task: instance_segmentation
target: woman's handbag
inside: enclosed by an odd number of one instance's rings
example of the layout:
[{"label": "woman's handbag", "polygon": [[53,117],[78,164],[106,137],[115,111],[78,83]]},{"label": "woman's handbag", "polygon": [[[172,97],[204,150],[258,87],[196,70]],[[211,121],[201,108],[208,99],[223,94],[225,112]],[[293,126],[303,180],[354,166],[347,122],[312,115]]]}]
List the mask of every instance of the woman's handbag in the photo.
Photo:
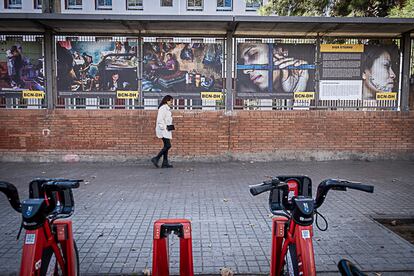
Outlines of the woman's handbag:
[{"label": "woman's handbag", "polygon": [[167,125],[167,130],[170,131],[175,130],[175,126],[173,125]]}]

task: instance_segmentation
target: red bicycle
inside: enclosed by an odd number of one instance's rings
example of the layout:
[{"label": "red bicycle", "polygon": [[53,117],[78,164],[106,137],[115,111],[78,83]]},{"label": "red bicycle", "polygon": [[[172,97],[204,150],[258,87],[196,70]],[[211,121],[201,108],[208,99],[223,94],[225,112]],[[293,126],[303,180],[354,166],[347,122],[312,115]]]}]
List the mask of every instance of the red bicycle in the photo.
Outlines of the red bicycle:
[{"label": "red bicycle", "polygon": [[73,236],[71,220],[63,219],[69,217],[73,214],[74,208],[74,202],[72,188],[78,188],[82,180],[60,179],[35,179],[29,183],[29,198],[20,203],[18,192],[15,186],[11,183],[0,181],[0,191],[6,195],[12,207],[18,212],[22,214],[22,223],[17,238],[18,240],[23,227],[26,231],[21,262],[20,275],[24,276],[41,275],[63,275],[72,276],[79,275],[79,262],[78,251]]},{"label": "red bicycle", "polygon": [[[345,180],[331,179],[324,180],[320,183],[317,189],[317,194],[315,199],[312,198],[312,183],[310,178],[305,176],[279,176],[259,184],[249,186],[251,194],[255,196],[264,192],[270,191],[269,202],[271,212],[276,216],[273,218],[272,235],[272,248],[270,274],[272,276],[287,275],[293,275],[312,276],[316,274],[313,245],[312,239],[313,235],[313,230],[312,225],[316,214],[316,225],[322,231],[326,231],[328,227],[327,221],[317,210],[323,203],[329,190],[335,190],[346,191],[348,188],[372,193],[375,187]],[[326,227],[322,229],[318,224],[318,216],[325,220]]]}]

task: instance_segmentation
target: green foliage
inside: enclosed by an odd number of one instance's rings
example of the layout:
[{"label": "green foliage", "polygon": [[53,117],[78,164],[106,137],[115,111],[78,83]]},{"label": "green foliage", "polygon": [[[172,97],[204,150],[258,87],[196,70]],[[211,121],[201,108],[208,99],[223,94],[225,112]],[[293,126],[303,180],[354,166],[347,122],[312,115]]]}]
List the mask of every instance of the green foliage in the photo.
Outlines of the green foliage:
[{"label": "green foliage", "polygon": [[392,8],[389,13],[389,17],[411,18],[414,18],[414,0],[409,0],[405,1],[404,5],[399,5]]},{"label": "green foliage", "polygon": [[[391,8],[396,6],[400,6],[405,2],[404,8],[396,8],[392,9],[394,14],[397,16],[410,17],[414,12],[414,0],[270,0],[268,3],[260,8],[259,13],[263,15],[296,16],[332,16],[367,17],[383,17],[387,16]],[[248,1],[255,1],[253,0],[245,0]]]},{"label": "green foliage", "polygon": [[397,4],[402,1],[394,0],[386,0],[388,1],[380,0],[335,0],[332,9],[330,16],[338,16],[371,17],[384,17],[388,15],[389,9]]},{"label": "green foliage", "polygon": [[270,0],[268,3],[260,8],[259,13],[262,15],[269,15],[273,14],[281,16],[323,16],[325,7],[328,5],[329,0]]}]

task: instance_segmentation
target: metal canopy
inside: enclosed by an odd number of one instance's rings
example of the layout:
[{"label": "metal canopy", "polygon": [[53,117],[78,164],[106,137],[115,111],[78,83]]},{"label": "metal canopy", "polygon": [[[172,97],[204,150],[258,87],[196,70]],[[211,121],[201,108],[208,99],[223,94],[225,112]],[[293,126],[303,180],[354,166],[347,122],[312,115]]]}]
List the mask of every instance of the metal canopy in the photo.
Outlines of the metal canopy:
[{"label": "metal canopy", "polygon": [[1,13],[0,28],[0,33],[42,33],[48,29],[57,34],[128,34],[186,36],[192,35],[205,36],[225,36],[227,32],[231,32],[234,36],[261,37],[300,36],[298,37],[329,36],[354,37],[399,37],[404,33],[410,33],[414,38],[414,18],[405,19],[395,18],[361,18],[313,17],[248,16],[213,16],[207,15],[199,16],[177,15],[121,15],[87,14],[14,14]]},{"label": "metal canopy", "polygon": [[266,17],[250,16],[236,16],[234,19],[238,24],[235,34],[239,36],[249,36],[259,32],[265,36],[330,36],[353,37],[398,37],[405,33],[409,33],[414,34],[414,18],[407,19],[405,18],[373,18],[363,17],[351,18],[347,17],[343,18],[335,17],[284,17],[270,16]]},{"label": "metal canopy", "polygon": [[233,16],[159,16],[131,15],[75,14],[0,14],[0,32],[43,32],[47,30],[62,34],[68,33],[79,34],[133,34],[154,35],[189,35],[212,36],[224,36],[233,24]]}]

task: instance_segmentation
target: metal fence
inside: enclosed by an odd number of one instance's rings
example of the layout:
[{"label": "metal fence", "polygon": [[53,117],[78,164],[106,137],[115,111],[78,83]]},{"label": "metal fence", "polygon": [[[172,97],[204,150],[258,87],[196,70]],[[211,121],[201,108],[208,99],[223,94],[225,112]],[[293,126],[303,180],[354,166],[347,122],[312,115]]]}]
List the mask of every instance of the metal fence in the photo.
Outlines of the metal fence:
[{"label": "metal fence", "polygon": [[[320,45],[325,43],[336,44],[367,44],[373,39],[310,38],[234,38],[232,57],[226,53],[225,38],[197,37],[116,37],[78,36],[68,35],[66,36],[54,36],[54,77],[55,85],[53,90],[56,108],[79,109],[156,109],[161,98],[167,94],[174,94],[174,108],[181,109],[219,110],[226,108],[225,102],[226,86],[225,88],[226,62],[232,62],[233,89],[233,108],[247,110],[311,110],[318,109],[341,110],[399,110],[401,90],[401,53],[400,60],[398,94],[396,99],[384,100],[325,100],[319,98],[320,86]],[[312,89],[315,95],[312,99],[274,98],[256,96],[238,97],[240,73],[237,68],[238,52],[239,43],[275,43],[297,45],[313,44],[316,50],[314,58],[315,70],[315,80]],[[0,108],[38,109],[47,107],[47,94],[45,88],[44,71],[44,39],[42,35],[0,35],[1,56],[0,63]],[[59,43],[68,41],[86,47],[95,43],[101,43],[107,46],[120,42],[137,48],[129,55],[136,65],[128,67],[133,77],[132,88],[125,88],[126,92],[137,92],[124,99],[115,91],[84,88],[92,86],[93,79],[86,74],[79,74],[77,85],[82,88],[64,89],[60,88],[61,59],[59,59]],[[181,52],[174,53],[182,55],[187,45],[191,45],[193,54],[200,52],[200,56],[191,57],[180,57],[181,67],[189,66],[190,60],[202,64],[209,62],[213,51],[221,56],[215,58],[221,62],[221,66],[209,71],[216,75],[212,79],[221,83],[216,90],[206,86],[206,92],[221,92],[220,99],[201,98],[200,93],[204,89],[202,85],[196,85],[196,93],[173,90],[158,91],[160,96],[154,96],[156,89],[146,87],[150,82],[147,72],[148,60],[148,52],[145,47],[151,45],[160,45],[164,47],[177,47]],[[20,54],[28,59],[22,70],[24,84],[13,86],[10,81],[11,77],[9,66],[9,51],[16,45],[23,46]],[[194,86],[196,82],[202,83],[208,83],[210,76],[194,71],[193,77],[186,69],[179,77],[180,82]],[[414,75],[414,40],[411,49],[411,57],[410,76]],[[165,77],[163,85],[168,88],[174,86],[168,83],[169,79]],[[86,61],[89,53],[76,53]],[[392,42],[400,48],[400,39],[393,39]],[[91,66],[99,67],[104,65],[91,62]],[[107,70],[120,71],[119,67],[114,67]],[[116,60],[108,54],[108,59]],[[33,96],[31,92],[41,93]],[[123,52],[123,57],[129,53]],[[200,44],[204,47],[202,52]],[[26,48],[32,50],[27,52]],[[78,66],[74,61],[73,65]],[[175,79],[170,82],[174,83]]]}]

